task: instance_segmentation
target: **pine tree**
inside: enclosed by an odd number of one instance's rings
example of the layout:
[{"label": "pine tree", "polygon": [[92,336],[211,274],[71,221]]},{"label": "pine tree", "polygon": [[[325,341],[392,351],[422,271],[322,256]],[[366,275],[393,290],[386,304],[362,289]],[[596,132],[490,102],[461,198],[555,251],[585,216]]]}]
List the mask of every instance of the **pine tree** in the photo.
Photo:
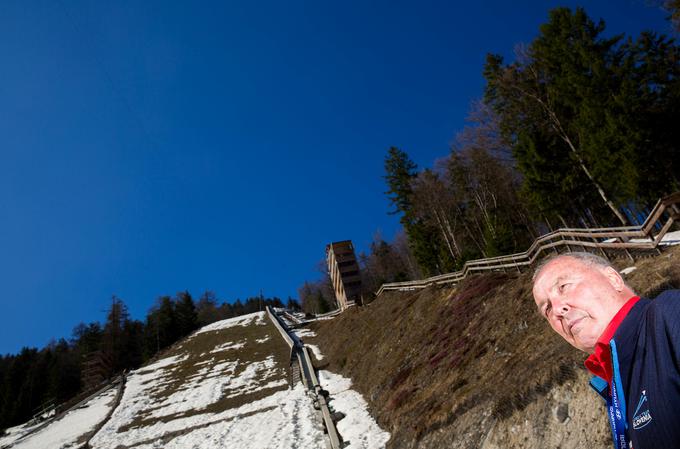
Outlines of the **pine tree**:
[{"label": "pine tree", "polygon": [[210,291],[206,291],[201,296],[196,306],[198,326],[203,326],[219,320],[220,318],[217,306],[217,299],[215,294]]},{"label": "pine tree", "polygon": [[442,242],[439,236],[437,228],[427,224],[417,217],[413,205],[413,183],[417,176],[417,165],[408,157],[407,153],[395,147],[391,147],[385,160],[385,177],[388,187],[387,195],[390,203],[395,209],[389,213],[395,214],[402,213],[400,220],[406,233],[415,258],[424,275],[428,276],[441,273],[446,268],[442,262],[441,251]]},{"label": "pine tree", "polygon": [[114,295],[111,301],[111,305],[107,315],[107,319],[104,328],[102,338],[102,350],[111,363],[109,375],[113,375],[125,368],[126,362],[125,346],[126,344],[125,327],[129,319],[129,313],[127,307],[122,300]]},{"label": "pine tree", "polygon": [[153,354],[159,350],[169,346],[177,340],[180,335],[178,331],[177,319],[175,311],[175,306],[170,296],[161,296],[149,312],[147,316],[145,328],[145,348],[145,352],[146,356]]},{"label": "pine tree", "polygon": [[176,318],[179,336],[186,336],[195,330],[198,326],[197,312],[192,298],[188,291],[178,293],[175,303]]},{"label": "pine tree", "polygon": [[300,311],[301,309],[299,302],[295,299],[289,296],[286,303],[286,307],[288,310],[295,311]]},{"label": "pine tree", "polygon": [[[522,168],[539,179],[526,178],[528,182],[536,181],[529,187],[541,200],[550,198],[550,189],[538,190],[543,184],[552,185],[553,194],[556,180],[561,192],[566,196],[588,194],[588,203],[597,197],[624,225],[626,221],[614,202],[619,201],[629,193],[625,188],[629,183],[621,177],[604,176],[597,156],[611,152],[630,153],[631,146],[607,124],[607,111],[611,111],[612,64],[618,56],[615,47],[621,37],[606,39],[599,37],[604,29],[604,22],[593,23],[581,8],[574,13],[565,7],[551,10],[549,22],[541,26],[541,33],[526,50],[521,50],[517,61],[507,66],[503,66],[501,57],[488,56],[484,74],[487,81],[486,100],[500,115],[504,133],[513,146],[514,153]],[[605,147],[600,147],[603,134],[616,138]],[[631,171],[629,166],[620,169]]]},{"label": "pine tree", "polygon": [[484,73],[487,83],[484,100],[501,116],[501,129],[511,145],[524,179],[524,190],[541,214],[550,214],[561,219],[580,220],[585,209],[592,209],[603,223],[628,223],[621,211],[622,206],[639,200],[650,201],[678,187],[677,142],[680,135],[675,125],[680,101],[678,47],[667,38],[644,32],[637,41],[619,36],[604,38],[604,21],[593,22],[582,9],[557,8],[551,11],[548,23],[541,26],[540,33],[528,48],[519,50],[516,61],[506,66],[500,56],[488,55]]}]

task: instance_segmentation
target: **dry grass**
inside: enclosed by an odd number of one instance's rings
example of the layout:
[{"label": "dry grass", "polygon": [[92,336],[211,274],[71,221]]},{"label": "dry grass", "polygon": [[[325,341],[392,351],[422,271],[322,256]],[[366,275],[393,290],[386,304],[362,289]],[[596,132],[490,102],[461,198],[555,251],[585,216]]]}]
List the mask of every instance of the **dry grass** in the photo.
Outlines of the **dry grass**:
[{"label": "dry grass", "polygon": [[668,289],[680,289],[680,244],[665,251],[660,255],[656,257],[638,260],[634,263],[628,260],[623,260],[617,261],[617,267],[624,268],[631,265],[635,265],[637,269],[625,277],[630,286],[638,292],[641,296],[650,297],[655,297],[661,292]]}]

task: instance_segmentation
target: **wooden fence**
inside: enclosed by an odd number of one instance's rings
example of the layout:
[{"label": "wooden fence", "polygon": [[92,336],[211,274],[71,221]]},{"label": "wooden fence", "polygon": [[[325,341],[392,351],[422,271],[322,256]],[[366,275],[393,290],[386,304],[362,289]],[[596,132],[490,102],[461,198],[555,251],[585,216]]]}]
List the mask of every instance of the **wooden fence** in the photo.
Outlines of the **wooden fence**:
[{"label": "wooden fence", "polygon": [[489,271],[510,270],[521,270],[529,266],[549,252],[572,251],[576,249],[584,251],[598,251],[605,257],[615,254],[624,254],[632,259],[633,255],[656,250],[664,237],[676,221],[680,222],[680,192],[676,192],[658,201],[643,224],[638,226],[599,228],[562,228],[537,238],[527,251],[510,255],[467,261],[461,270],[416,281],[388,283],[382,285],[376,294],[378,296],[388,290],[412,290],[424,288],[431,285],[446,284],[456,284],[472,273]]}]

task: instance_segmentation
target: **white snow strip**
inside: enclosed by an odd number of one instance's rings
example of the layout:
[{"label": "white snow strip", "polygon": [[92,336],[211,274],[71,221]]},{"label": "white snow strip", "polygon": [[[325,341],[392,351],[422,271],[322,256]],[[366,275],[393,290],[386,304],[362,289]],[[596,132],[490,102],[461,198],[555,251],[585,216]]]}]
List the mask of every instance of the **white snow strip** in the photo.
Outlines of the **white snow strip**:
[{"label": "white snow strip", "polygon": [[270,336],[269,335],[261,339],[257,339],[256,342],[259,344],[263,343],[269,340],[270,340]]},{"label": "white snow strip", "polygon": [[233,327],[238,326],[242,326],[244,327],[250,325],[254,320],[256,325],[266,325],[264,318],[265,312],[257,312],[240,316],[219,321],[206,326],[197,331],[193,336],[206,332],[210,332]]},{"label": "white snow strip", "polygon": [[52,423],[37,433],[29,436],[11,447],[19,449],[35,449],[76,447],[76,441],[82,436],[93,429],[97,424],[105,418],[113,404],[116,393],[116,388],[112,388],[89,401],[83,406],[68,413],[60,419]]},{"label": "white snow strip", "polygon": [[210,354],[224,351],[234,350],[235,349],[239,349],[245,346],[245,342],[241,342],[235,343],[228,342],[221,345],[217,346],[212,350],[211,349]]},{"label": "white snow strip", "polygon": [[294,330],[294,331],[297,335],[297,336],[302,338],[305,337],[316,337],[316,336],[315,332],[309,329],[305,328],[299,328]]},{"label": "white snow strip", "polygon": [[278,379],[280,380],[271,381],[266,384],[262,385],[252,385],[245,389],[239,390],[234,393],[228,395],[225,397],[231,398],[239,396],[245,393],[251,393],[268,389],[275,388],[286,385],[288,385],[288,381],[284,379]]},{"label": "white snow strip", "polygon": [[672,245],[676,245],[680,244],[680,231],[674,231],[672,232],[666,233],[660,244],[671,246]]},{"label": "white snow strip", "polygon": [[344,418],[337,423],[337,429],[345,443],[349,443],[345,449],[384,449],[390,437],[389,433],[382,430],[368,412],[368,404],[359,393],[350,389],[352,384],[350,379],[344,377],[322,369],[319,373],[319,382],[330,394],[330,407],[335,411],[339,411],[345,414]]},{"label": "white snow strip", "polygon": [[317,360],[323,360],[324,356],[323,355],[318,347],[318,346],[310,344],[304,344],[311,349],[314,355]]},{"label": "white snow strip", "polygon": [[152,364],[147,365],[135,371],[153,371],[165,368],[174,365],[178,364],[186,360],[189,357],[186,355],[181,357],[179,356],[174,356],[161,359],[156,362]]},{"label": "white snow strip", "polygon": [[636,266],[632,266],[630,267],[625,268],[621,270],[620,269],[620,273],[626,275],[636,270],[637,268]]},{"label": "white snow strip", "polygon": [[[675,231],[671,232],[667,232],[659,243],[659,245],[666,246],[670,246],[680,244],[680,231]],[[647,243],[652,241],[652,238],[635,238],[628,241],[635,243]],[[610,238],[602,241],[605,243],[612,243],[618,240],[615,238]]]}]

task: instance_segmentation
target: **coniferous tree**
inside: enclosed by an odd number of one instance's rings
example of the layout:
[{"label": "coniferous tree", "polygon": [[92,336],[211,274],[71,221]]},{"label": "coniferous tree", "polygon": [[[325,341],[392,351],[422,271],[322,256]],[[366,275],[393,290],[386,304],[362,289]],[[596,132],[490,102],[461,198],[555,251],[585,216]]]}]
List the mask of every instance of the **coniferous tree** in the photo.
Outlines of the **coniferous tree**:
[{"label": "coniferous tree", "polygon": [[107,319],[103,330],[102,341],[102,350],[110,362],[110,371],[109,376],[125,368],[125,356],[124,352],[126,343],[125,330],[126,323],[129,319],[129,313],[127,307],[121,299],[113,296],[110,308],[107,315]]},{"label": "coniferous tree", "polygon": [[162,296],[157,301],[153,308],[148,312],[146,323],[146,337],[147,354],[152,354],[159,350],[167,347],[176,341],[179,337],[176,314],[174,304],[170,296]]},{"label": "coniferous tree", "polygon": [[46,397],[53,398],[57,404],[62,403],[66,401],[77,394],[81,387],[81,381],[80,362],[78,354],[68,343],[63,337],[50,349],[54,354],[48,368],[47,377],[47,388]]},{"label": "coniferous tree", "polygon": [[9,426],[18,424],[30,416],[32,411],[40,405],[40,398],[35,394],[34,389],[36,385],[35,372],[32,368],[36,363],[38,358],[38,352],[36,348],[30,348],[24,347],[18,355],[11,358],[4,387],[4,396],[6,399],[4,415],[4,426]]},{"label": "coniferous tree", "polygon": [[93,352],[100,349],[103,331],[99,322],[93,322],[88,325],[81,323],[74,327],[72,334],[72,343],[77,351],[82,355]]},{"label": "coniferous tree", "polygon": [[177,320],[178,334],[182,337],[188,335],[196,329],[198,325],[198,321],[196,309],[192,298],[188,291],[178,293],[176,301],[175,309]]},{"label": "coniferous tree", "polygon": [[296,299],[292,298],[289,296],[286,303],[286,307],[288,310],[295,311],[300,311],[301,307],[299,303]]},{"label": "coniferous tree", "polygon": [[203,326],[221,319],[218,310],[217,303],[217,299],[214,293],[210,291],[206,291],[201,296],[196,306],[197,316],[197,321],[199,326]]},{"label": "coniferous tree", "polygon": [[394,209],[390,214],[402,214],[400,220],[407,235],[415,258],[424,275],[432,275],[441,273],[444,267],[441,258],[441,239],[436,228],[424,222],[417,217],[413,205],[413,183],[417,176],[417,166],[404,151],[395,147],[391,147],[385,160],[385,177],[388,187],[387,196]]},{"label": "coniferous tree", "polygon": [[[527,49],[519,49],[516,61],[506,66],[499,56],[488,55],[484,73],[487,83],[485,99],[500,116],[502,132],[510,143],[523,176],[525,193],[540,212],[576,222],[587,208],[606,223],[627,223],[621,209],[622,205],[668,193],[677,183],[677,131],[665,121],[677,116],[678,67],[677,48],[671,41],[644,32],[638,41],[624,41],[621,36],[603,38],[604,21],[593,22],[582,9],[558,8],[550,12],[550,19]],[[659,160],[671,167],[649,167]]]},{"label": "coniferous tree", "polygon": [[364,298],[371,298],[383,283],[407,281],[412,278],[408,261],[405,254],[399,252],[397,246],[389,243],[382,239],[379,233],[375,235],[370,247],[370,254],[360,253],[358,258],[361,269],[362,279],[362,293]]},{"label": "coniferous tree", "polygon": [[232,316],[240,316],[246,313],[244,304],[242,302],[238,297],[237,299],[232,305]]},{"label": "coniferous tree", "polygon": [[636,40],[629,39],[624,46],[625,58],[619,69],[618,75],[626,78],[624,90],[625,94],[621,96],[621,107],[625,112],[626,121],[623,125],[635,131],[635,163],[639,172],[636,192],[637,198],[649,204],[653,204],[659,196],[671,193],[680,189],[680,128],[676,125],[680,110],[680,48],[673,39],[644,31]]},{"label": "coniferous tree", "polygon": [[144,338],[145,334],[144,323],[137,320],[126,320],[123,329],[122,353],[120,360],[120,365],[117,371],[133,369],[138,367],[149,358],[145,356],[144,343]]}]

